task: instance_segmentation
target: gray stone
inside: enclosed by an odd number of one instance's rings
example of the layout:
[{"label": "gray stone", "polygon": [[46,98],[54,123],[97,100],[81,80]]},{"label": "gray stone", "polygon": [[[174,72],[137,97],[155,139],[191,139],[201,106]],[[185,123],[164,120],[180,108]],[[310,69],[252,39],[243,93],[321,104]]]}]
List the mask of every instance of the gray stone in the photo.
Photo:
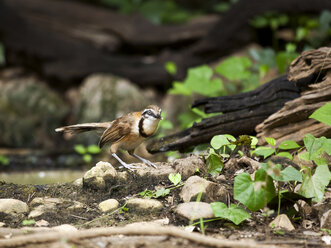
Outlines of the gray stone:
[{"label": "gray stone", "polygon": [[24,214],[28,212],[29,211],[29,207],[28,206],[25,202],[15,199],[0,199],[0,213],[11,214],[11,215]]},{"label": "gray stone", "polygon": [[104,201],[103,201],[98,205],[99,209],[103,212],[107,212],[112,211],[118,208],[119,206],[119,202],[115,199],[109,199]]},{"label": "gray stone", "polygon": [[331,229],[331,203],[330,201],[326,201],[324,202],[318,203],[314,205],[313,204],[313,208],[312,212],[318,216],[320,223],[320,227],[323,228],[327,229]]},{"label": "gray stone", "polygon": [[84,186],[83,185],[83,178],[80,178],[76,179],[73,183],[73,185],[80,187]]},{"label": "gray stone", "polygon": [[320,219],[320,227],[324,229],[331,229],[331,209],[323,213]]},{"label": "gray stone", "polygon": [[188,158],[178,159],[174,160],[173,165],[174,168],[176,173],[180,173],[182,178],[182,180],[186,180],[189,177],[193,175],[198,171],[204,174],[205,170],[206,170],[206,166],[202,158],[198,156],[192,155],[194,156],[186,157]]},{"label": "gray stone", "polygon": [[66,103],[56,92],[52,90],[43,82],[35,76],[23,74],[0,78],[0,131],[0,145],[14,147],[54,147],[54,142],[57,134],[53,131],[56,127],[60,126],[68,111],[68,107]]},{"label": "gray stone", "polygon": [[278,215],[269,225],[270,228],[278,230],[279,229],[289,231],[295,230],[294,226],[293,225],[289,219],[286,214],[280,214],[282,215]]},{"label": "gray stone", "polygon": [[187,202],[194,201],[199,194],[201,191],[202,193],[202,200],[205,202],[212,202],[219,201],[226,202],[227,195],[227,191],[225,187],[219,184],[208,181],[198,176],[190,176],[192,177],[188,178],[183,187],[181,191],[180,195],[184,202]]},{"label": "gray stone", "polygon": [[213,218],[215,217],[210,205],[210,204],[203,202],[187,202],[189,203],[185,203],[179,204],[175,210],[175,213],[182,217],[183,217],[189,220],[196,220],[202,218],[206,219],[209,218]]},{"label": "gray stone", "polygon": [[106,188],[106,183],[112,184],[117,182],[117,172],[113,166],[110,163],[106,162],[100,161],[92,168],[88,171],[87,171],[83,177],[83,186],[85,187],[89,187],[94,189],[103,190]]},{"label": "gray stone", "polygon": [[[40,216],[44,214],[45,213],[56,212],[58,207],[58,205],[65,204],[66,204],[67,208],[72,210],[76,209],[80,209],[86,206],[84,204],[77,201],[73,201],[69,199],[56,198],[44,197],[36,197],[31,201],[30,205],[32,208],[28,216],[28,218],[35,218]],[[67,206],[69,202],[70,206]]]},{"label": "gray stone", "polygon": [[71,225],[67,224],[63,224],[63,225],[56,226],[51,229],[58,231],[59,232],[64,232],[66,233],[75,232],[79,230],[75,227]]},{"label": "gray stone", "polygon": [[163,208],[163,204],[157,200],[153,199],[146,199],[136,198],[132,198],[127,201],[127,207],[130,208],[134,208],[137,210],[144,210],[155,211],[159,211]]},{"label": "gray stone", "polygon": [[[151,101],[145,96],[144,92],[135,85],[125,79],[114,76],[110,74],[104,74],[98,73],[90,76],[85,79],[77,94],[72,97],[73,101],[75,118],[74,122],[78,123],[95,122],[110,121],[119,117],[129,112],[135,111],[139,111],[151,103]],[[82,141],[84,140],[90,143],[95,143],[98,139],[97,135],[89,134],[88,133],[83,135],[75,137],[75,140]]]},{"label": "gray stone", "polygon": [[45,220],[41,219],[43,220],[36,221],[35,226],[40,227],[45,227],[49,226],[49,222]]}]

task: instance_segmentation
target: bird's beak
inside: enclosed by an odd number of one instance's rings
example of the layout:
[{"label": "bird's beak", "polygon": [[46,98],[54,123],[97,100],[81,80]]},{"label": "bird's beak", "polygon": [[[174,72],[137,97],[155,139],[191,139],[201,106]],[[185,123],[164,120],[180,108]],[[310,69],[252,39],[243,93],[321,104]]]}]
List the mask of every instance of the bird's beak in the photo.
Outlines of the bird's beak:
[{"label": "bird's beak", "polygon": [[156,115],[157,119],[163,120],[161,119],[163,119],[161,115],[162,114],[158,114]]}]

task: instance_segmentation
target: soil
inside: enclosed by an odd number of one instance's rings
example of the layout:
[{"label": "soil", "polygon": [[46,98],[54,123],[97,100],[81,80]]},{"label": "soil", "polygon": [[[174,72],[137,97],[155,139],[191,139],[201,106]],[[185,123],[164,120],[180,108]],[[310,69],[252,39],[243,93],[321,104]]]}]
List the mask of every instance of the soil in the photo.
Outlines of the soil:
[{"label": "soil", "polygon": [[[155,175],[147,173],[142,176],[137,176],[136,172],[129,172],[128,180],[120,184],[109,187],[105,190],[94,190],[86,187],[76,186],[71,183],[43,185],[23,185],[0,182],[0,198],[14,198],[25,202],[29,205],[35,197],[47,197],[67,199],[83,203],[84,207],[75,209],[69,207],[73,204],[69,201],[58,205],[55,210],[51,210],[39,217],[33,218],[37,221],[43,219],[50,223],[47,229],[30,228],[27,234],[22,228],[22,221],[28,219],[27,215],[15,216],[0,214],[0,221],[6,223],[6,228],[0,228],[0,247],[133,247],[249,247],[250,241],[254,247],[322,247],[326,244],[321,240],[321,236],[326,234],[321,231],[315,218],[311,217],[314,224],[310,230],[302,228],[302,221],[292,222],[295,227],[294,231],[277,232],[269,229],[268,225],[274,216],[267,218],[262,216],[260,212],[252,213],[252,220],[246,221],[237,226],[226,221],[216,221],[205,223],[204,235],[193,236],[202,231],[198,224],[193,233],[181,234],[181,228],[176,231],[168,231],[174,226],[180,227],[189,225],[189,221],[179,217],[175,214],[174,209],[182,201],[179,195],[181,188],[171,190],[170,195],[157,199],[163,203],[163,208],[160,212],[135,209],[123,209],[107,214],[101,212],[98,208],[98,203],[104,200],[112,198],[117,199],[123,207],[127,199],[147,189],[152,190],[161,186],[168,187],[172,183],[165,177],[161,177],[157,180]],[[218,180],[214,178],[207,178],[232,187],[235,172],[239,169],[252,172],[252,167],[243,163],[238,163],[234,166],[225,166],[223,173],[224,177]],[[59,233],[49,228],[68,223],[80,229],[71,236],[66,237],[66,246],[61,243]],[[165,227],[153,224],[141,224],[165,218],[169,219],[169,226]],[[125,226],[133,223],[138,225],[128,231]],[[1,243],[3,238],[11,232],[12,238]],[[229,189],[230,199],[233,203],[232,189]],[[202,171],[199,176],[207,177]],[[235,243],[226,244],[229,240]],[[99,228],[106,231],[101,232]],[[61,246],[52,246],[56,244]]]}]

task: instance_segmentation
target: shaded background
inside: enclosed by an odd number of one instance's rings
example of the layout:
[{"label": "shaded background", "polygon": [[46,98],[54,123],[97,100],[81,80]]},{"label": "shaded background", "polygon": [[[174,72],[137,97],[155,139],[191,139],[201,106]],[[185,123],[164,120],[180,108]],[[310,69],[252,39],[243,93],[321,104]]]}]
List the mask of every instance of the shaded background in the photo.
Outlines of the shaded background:
[{"label": "shaded background", "polygon": [[[86,164],[81,154],[74,151],[74,145],[81,144],[87,146],[97,142],[98,136],[94,134],[83,134],[68,141],[61,135],[54,132],[55,128],[64,125],[87,122],[108,121],[128,112],[140,110],[149,104],[157,104],[161,106],[172,124],[164,123],[159,131],[163,135],[188,126],[197,116],[188,109],[193,100],[203,96],[196,93],[189,96],[167,94],[174,81],[184,81],[188,68],[208,64],[214,67],[230,55],[248,56],[254,64],[251,68],[257,76],[249,82],[229,80],[223,77],[224,89],[220,94],[232,94],[253,89],[273,78],[286,73],[287,60],[306,49],[330,45],[331,0],[317,0],[312,4],[310,0],[286,0],[268,1],[258,0],[218,1],[122,0],[77,1],[47,0],[0,0],[0,65],[0,155],[2,159],[2,169],[28,167],[60,167],[64,165],[76,166]],[[65,154],[75,154],[75,159]]]}]

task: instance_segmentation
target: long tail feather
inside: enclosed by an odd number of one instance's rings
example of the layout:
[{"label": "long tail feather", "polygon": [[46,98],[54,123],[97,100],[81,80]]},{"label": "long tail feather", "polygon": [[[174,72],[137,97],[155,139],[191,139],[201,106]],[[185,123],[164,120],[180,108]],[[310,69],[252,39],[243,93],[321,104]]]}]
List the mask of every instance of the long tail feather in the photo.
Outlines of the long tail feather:
[{"label": "long tail feather", "polygon": [[57,132],[61,132],[68,133],[72,135],[84,132],[86,132],[94,130],[103,131],[109,127],[111,126],[111,122],[105,122],[101,123],[89,123],[79,124],[61,127],[54,130]]}]

